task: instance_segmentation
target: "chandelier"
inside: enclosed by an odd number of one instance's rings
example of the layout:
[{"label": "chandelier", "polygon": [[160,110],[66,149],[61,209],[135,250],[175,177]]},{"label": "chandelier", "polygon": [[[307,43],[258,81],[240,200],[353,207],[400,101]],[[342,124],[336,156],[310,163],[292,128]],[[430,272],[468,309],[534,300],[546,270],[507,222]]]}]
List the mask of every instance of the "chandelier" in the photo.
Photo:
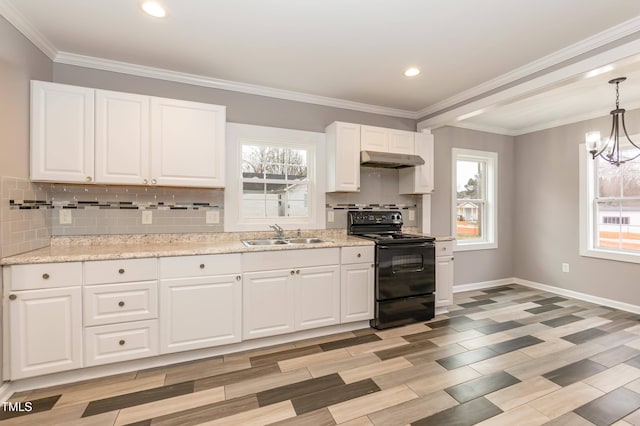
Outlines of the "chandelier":
[{"label": "chandelier", "polygon": [[596,131],[586,133],[585,137],[586,147],[594,160],[597,156],[613,165],[619,166],[640,156],[640,152],[634,156],[627,158],[621,158],[620,147],[620,122],[625,136],[631,145],[640,150],[640,146],[632,141],[627,132],[625,124],[625,109],[619,108],[619,84],[625,81],[627,77],[619,77],[609,81],[609,84],[616,84],[616,98],[615,109],[610,112],[612,119],[612,124],[610,136],[603,142],[600,138],[600,132]]}]

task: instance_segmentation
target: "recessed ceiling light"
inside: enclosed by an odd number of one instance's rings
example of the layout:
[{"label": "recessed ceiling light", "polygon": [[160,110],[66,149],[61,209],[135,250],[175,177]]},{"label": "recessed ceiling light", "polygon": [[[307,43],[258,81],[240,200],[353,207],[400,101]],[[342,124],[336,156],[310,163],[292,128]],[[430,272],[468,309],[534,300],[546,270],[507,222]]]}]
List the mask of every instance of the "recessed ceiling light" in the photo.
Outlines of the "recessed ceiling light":
[{"label": "recessed ceiling light", "polygon": [[141,7],[143,11],[150,15],[154,17],[161,18],[165,17],[167,13],[164,7],[158,3],[154,1],[146,1],[142,3]]},{"label": "recessed ceiling light", "polygon": [[419,73],[420,75],[420,70],[418,68],[412,67],[410,68],[408,68],[404,73],[405,76],[410,77],[417,76]]}]

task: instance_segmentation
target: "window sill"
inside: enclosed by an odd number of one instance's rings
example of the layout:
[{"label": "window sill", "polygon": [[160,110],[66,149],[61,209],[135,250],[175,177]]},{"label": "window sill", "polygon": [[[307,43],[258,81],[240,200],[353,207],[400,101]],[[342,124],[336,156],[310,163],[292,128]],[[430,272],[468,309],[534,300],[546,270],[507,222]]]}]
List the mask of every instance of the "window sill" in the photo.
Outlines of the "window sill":
[{"label": "window sill", "polygon": [[465,243],[467,244],[456,243],[454,246],[454,252],[471,251],[484,250],[497,249],[498,246],[497,243],[478,242],[479,243]]},{"label": "window sill", "polygon": [[632,263],[640,263],[640,254],[632,254],[624,252],[619,252],[607,250],[589,249],[584,249],[580,251],[580,255],[584,257],[590,257],[608,260],[618,261]]}]

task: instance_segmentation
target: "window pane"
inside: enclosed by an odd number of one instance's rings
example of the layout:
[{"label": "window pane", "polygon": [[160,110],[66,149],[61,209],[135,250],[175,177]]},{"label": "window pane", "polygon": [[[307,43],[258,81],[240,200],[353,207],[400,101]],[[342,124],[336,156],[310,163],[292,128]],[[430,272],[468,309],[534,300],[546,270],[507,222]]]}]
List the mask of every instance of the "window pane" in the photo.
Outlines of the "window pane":
[{"label": "window pane", "polygon": [[604,161],[597,161],[598,185],[598,193],[599,197],[621,197],[621,177],[619,168]]},{"label": "window pane", "polygon": [[596,243],[598,247],[619,249],[621,246],[621,228],[619,219],[620,217],[620,202],[616,201],[610,201],[608,202],[598,202],[597,205],[597,239]]},{"label": "window pane", "polygon": [[462,200],[457,202],[456,238],[458,240],[483,240],[483,231],[482,226],[485,206],[484,203],[476,203]]},{"label": "window pane", "polygon": [[457,160],[457,199],[484,199],[486,192],[486,163],[483,161],[477,161]]},{"label": "window pane", "polygon": [[251,183],[243,182],[242,206],[243,204],[242,217],[249,218],[266,217],[265,206],[265,183]]}]

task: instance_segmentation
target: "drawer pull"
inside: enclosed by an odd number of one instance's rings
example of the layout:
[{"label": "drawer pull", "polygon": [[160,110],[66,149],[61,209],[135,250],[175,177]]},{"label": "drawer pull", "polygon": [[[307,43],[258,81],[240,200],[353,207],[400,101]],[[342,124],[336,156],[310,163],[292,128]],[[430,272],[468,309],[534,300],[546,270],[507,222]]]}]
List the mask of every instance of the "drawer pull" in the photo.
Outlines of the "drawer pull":
[{"label": "drawer pull", "polygon": [[15,300],[17,299],[17,295],[13,294],[12,294],[10,295],[9,296],[9,300]]},{"label": "drawer pull", "polygon": [[295,271],[293,270],[291,270],[290,274],[293,275],[295,274]]},{"label": "drawer pull", "polygon": [[125,273],[125,269],[122,268],[118,270],[119,275],[120,274],[124,274]]},{"label": "drawer pull", "polygon": [[119,343],[120,346],[124,346],[126,342],[124,341],[126,340],[120,340]]},{"label": "drawer pull", "polygon": [[300,274],[300,270],[296,270],[296,274]]},{"label": "drawer pull", "polygon": [[361,253],[357,253],[357,257],[360,258],[361,257]]},{"label": "drawer pull", "polygon": [[119,307],[123,307],[125,306],[125,302],[124,301],[120,301],[118,304]]},{"label": "drawer pull", "polygon": [[375,268],[375,264],[371,264],[372,269],[374,266]]},{"label": "drawer pull", "polygon": [[199,265],[200,269],[204,269],[205,268],[205,264],[201,264]]},{"label": "drawer pull", "polygon": [[236,275],[236,280],[239,281],[242,279],[240,275],[238,275],[237,277]]},{"label": "drawer pull", "polygon": [[50,275],[46,273],[45,272],[42,276],[43,280],[44,278],[45,280],[50,278]]}]

